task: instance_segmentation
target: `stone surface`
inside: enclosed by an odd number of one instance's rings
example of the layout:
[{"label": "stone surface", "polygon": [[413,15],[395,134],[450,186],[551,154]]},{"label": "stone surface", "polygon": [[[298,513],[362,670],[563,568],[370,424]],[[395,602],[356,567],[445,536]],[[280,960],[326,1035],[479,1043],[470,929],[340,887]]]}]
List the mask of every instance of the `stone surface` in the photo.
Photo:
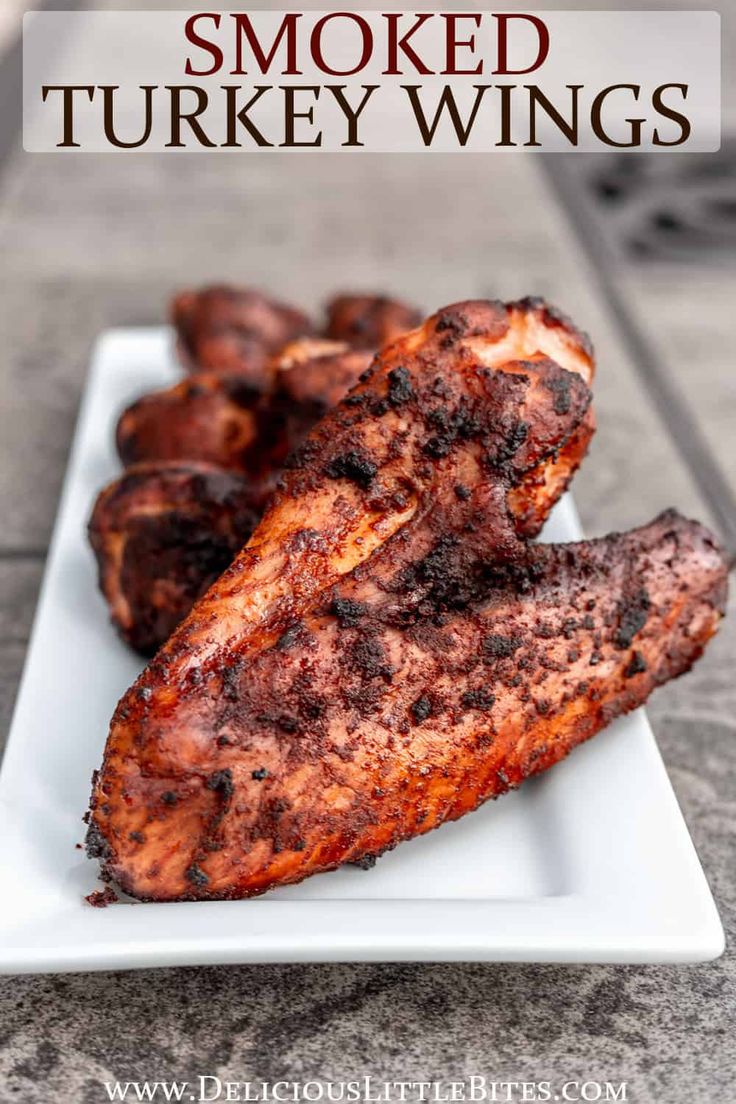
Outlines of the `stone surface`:
[{"label": "stone surface", "polygon": [[[670,503],[707,520],[706,512],[668,436],[666,425],[643,392],[606,306],[533,157],[376,157],[28,156],[18,150],[0,179],[0,329],[2,336],[0,427],[0,704],[5,724],[14,697],[89,352],[97,332],[108,325],[159,321],[170,289],[183,283],[233,278],[256,282],[315,308],[332,289],[354,286],[396,291],[429,307],[471,295],[549,294],[594,335],[601,365],[595,390],[600,428],[592,454],[576,482],[576,495],[590,534],[637,524]],[[114,974],[0,979],[0,1100],[103,1101],[103,1079],[185,1079],[209,1072],[225,1078],[448,1078],[480,1073],[499,1079],[628,1079],[634,1104],[732,1099],[735,1080],[736,976],[732,946],[736,925],[734,775],[736,622],[728,622],[703,664],[653,697],[650,713],[668,769],[721,911],[730,944],[720,962],[688,968],[465,965],[288,966],[188,969]],[[655,332],[729,475],[736,475],[731,365],[734,269],[703,277],[695,289],[687,268],[630,272],[638,316]]]},{"label": "stone surface", "polygon": [[14,558],[0,559],[0,738],[3,745],[10,721],[18,683],[21,673],[43,568],[43,560],[24,557],[18,560]]}]

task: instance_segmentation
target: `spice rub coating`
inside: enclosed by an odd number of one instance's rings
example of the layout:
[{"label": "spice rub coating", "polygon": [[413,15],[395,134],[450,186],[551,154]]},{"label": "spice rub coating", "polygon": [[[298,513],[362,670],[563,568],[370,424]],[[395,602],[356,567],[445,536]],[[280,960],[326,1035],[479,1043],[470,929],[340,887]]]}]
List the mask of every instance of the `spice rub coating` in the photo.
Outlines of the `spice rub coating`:
[{"label": "spice rub coating", "polygon": [[[581,375],[564,369],[537,351],[526,360],[504,361],[502,370],[492,368],[493,337],[487,338],[484,362],[458,342],[446,348],[442,320],[452,313],[474,313],[476,341],[481,342],[486,324],[507,341],[506,308],[501,304],[481,303],[446,309],[409,337],[414,351],[397,342],[382,353],[355,388],[323,418],[289,459],[283,478],[250,542],[164,650],[168,661],[189,666],[237,639],[240,649],[258,648],[273,639],[320,591],[357,566],[414,518],[418,522],[437,511],[438,503],[459,504],[458,488],[486,482],[524,502],[520,525],[526,535],[532,511],[536,528],[540,527],[582,454],[570,454],[589,416],[591,394]],[[540,479],[545,463],[559,475],[554,481]],[[559,387],[565,387],[566,403],[559,403]]]},{"label": "spice rub coating", "polygon": [[191,376],[169,388],[147,394],[130,405],[119,418],[116,435],[117,447],[123,464],[165,460],[202,460],[232,470],[271,478],[314,423],[354,385],[373,357],[371,353],[323,339],[303,338],[291,343],[269,362],[268,391],[260,391],[241,376],[206,373]]},{"label": "spice rub coating", "polygon": [[690,668],[717,627],[725,603],[726,571],[723,556],[706,530],[670,511],[649,525],[627,534],[566,546],[515,544],[512,533],[494,558],[481,562],[472,536],[433,540],[425,557],[392,573],[388,546],[334,588],[272,646],[249,659],[200,667],[195,692],[184,693],[169,710],[145,678],[121,703],[93,801],[91,845],[109,876],[138,898],[156,900],[245,897],[350,862],[361,862],[462,815],[555,764],[575,746],[645,700],[654,687]]}]

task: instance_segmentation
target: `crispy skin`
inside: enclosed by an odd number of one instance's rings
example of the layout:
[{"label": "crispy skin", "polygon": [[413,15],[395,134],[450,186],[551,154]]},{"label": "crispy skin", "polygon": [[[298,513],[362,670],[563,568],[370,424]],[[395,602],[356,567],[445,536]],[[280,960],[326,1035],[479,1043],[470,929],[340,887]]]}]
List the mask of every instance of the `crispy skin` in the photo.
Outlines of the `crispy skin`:
[{"label": "crispy skin", "polygon": [[118,453],[124,465],[153,461],[194,460],[215,464],[223,468],[239,471],[249,471],[249,459],[257,439],[258,424],[256,411],[262,395],[241,377],[222,377],[210,374],[202,374],[185,379],[171,388],[146,395],[129,406],[120,417],[116,433]]},{"label": "crispy skin", "polygon": [[255,386],[262,388],[267,385],[270,371],[270,359],[282,346],[311,331],[311,323],[305,314],[295,308],[271,299],[254,289],[220,285],[178,293],[172,301],[171,316],[178,335],[178,344],[183,363],[193,371],[243,376]]},{"label": "crispy skin", "polygon": [[[296,456],[249,545],[200,602],[120,703],[112,723],[103,769],[94,792],[90,845],[125,888],[144,897],[240,895],[266,888],[265,882],[211,886],[197,859],[212,817],[217,818],[223,792],[232,798],[230,759],[223,760],[223,775],[215,765],[242,718],[250,734],[242,739],[260,750],[260,725],[276,723],[280,738],[294,722],[283,711],[275,718],[257,707],[258,722],[253,728],[248,671],[257,671],[266,654],[287,654],[311,619],[319,622],[335,599],[333,586],[373,577],[407,603],[408,614],[429,595],[437,607],[458,612],[466,607],[490,563],[514,563],[525,547],[518,537],[529,529],[529,500],[540,525],[564,483],[560,470],[563,455],[571,467],[580,457],[569,452],[589,417],[590,392],[580,371],[563,369],[538,350],[549,343],[575,368],[593,369],[590,357],[572,331],[556,319],[547,323],[538,304],[520,306],[481,302],[460,304],[431,318],[419,332],[387,349],[355,389],[316,427]],[[350,682],[351,663],[360,680],[372,682],[360,711],[368,718],[375,710],[369,698],[391,679],[381,642],[361,635],[341,666],[330,645],[324,661],[333,671],[323,690],[346,705],[356,693]],[[508,492],[518,493],[531,480],[523,517],[515,516]],[[447,581],[446,555],[456,563],[455,582]],[[551,481],[540,478],[545,463],[558,474]],[[493,370],[495,349],[502,349],[502,370]],[[326,866],[359,856],[357,852],[328,860]],[[315,740],[320,729],[319,709],[313,715]],[[242,861],[230,851],[228,862]]]},{"label": "crispy skin", "polygon": [[[130,894],[152,900],[246,897],[348,862],[369,862],[399,842],[457,818],[548,768],[619,715],[642,704],[654,687],[686,671],[703,651],[723,612],[727,574],[723,557],[708,531],[670,511],[642,529],[574,546],[525,546],[468,572],[469,538],[454,545],[440,538],[411,571],[385,575],[388,548],[333,591],[281,641],[247,664],[200,670],[197,692],[175,707],[176,732],[153,685],[143,680],[121,705],[113,725],[113,748],[97,786],[90,842],[109,874]],[[122,744],[115,737],[115,723],[128,733]]]},{"label": "crispy skin", "polygon": [[422,320],[422,313],[415,308],[401,301],[378,295],[344,294],[333,298],[326,306],[327,321],[324,334],[330,339],[343,341],[356,348],[377,350],[407,332],[419,326]]},{"label": "crispy skin", "polygon": [[202,463],[182,462],[134,465],[99,494],[89,522],[89,538],[98,562],[100,587],[110,607],[112,621],[125,641],[144,655],[153,654],[249,538],[261,514],[262,503],[244,478]]}]

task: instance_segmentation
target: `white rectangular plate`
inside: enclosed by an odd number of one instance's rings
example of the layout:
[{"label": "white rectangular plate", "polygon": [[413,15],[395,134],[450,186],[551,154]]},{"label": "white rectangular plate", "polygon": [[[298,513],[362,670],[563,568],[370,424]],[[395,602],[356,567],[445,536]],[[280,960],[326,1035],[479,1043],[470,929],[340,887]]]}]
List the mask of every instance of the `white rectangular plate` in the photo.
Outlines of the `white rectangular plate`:
[{"label": "white rectangular plate", "polygon": [[[166,329],[128,329],[108,332],[97,345],[76,434],[0,784],[0,861],[4,899],[0,922],[0,968],[6,972],[78,970],[259,961],[396,960],[447,960],[685,962],[715,958],[723,949],[720,921],[643,711],[621,719],[544,776],[467,817],[385,855],[370,873],[349,867],[249,901],[160,904],[120,903],[105,909],[92,909],[83,898],[97,887],[96,867],[79,848],[92,771],[100,763],[109,720],[117,699],[137,674],[140,663],[115,636],[96,586],[95,565],[85,538],[86,522],[96,491],[119,470],[112,443],[117,412],[131,399],[178,377]],[[550,540],[579,539],[580,527],[570,499],[560,502],[544,534]]]}]

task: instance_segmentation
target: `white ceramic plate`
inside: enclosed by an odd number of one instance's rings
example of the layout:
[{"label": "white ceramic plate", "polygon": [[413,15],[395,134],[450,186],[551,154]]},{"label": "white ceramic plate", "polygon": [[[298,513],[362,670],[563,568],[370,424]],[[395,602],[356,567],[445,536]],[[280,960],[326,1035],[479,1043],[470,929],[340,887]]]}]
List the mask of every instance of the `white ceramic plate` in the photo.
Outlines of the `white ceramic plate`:
[{"label": "white ceramic plate", "polygon": [[[164,328],[109,331],[97,345],[75,440],[0,783],[0,868],[4,893],[0,924],[0,968],[6,972],[54,971],[256,961],[395,960],[456,960],[684,962],[715,958],[724,948],[719,918],[643,712],[622,719],[542,777],[469,816],[385,855],[369,873],[350,867],[249,902],[122,904],[93,910],[83,898],[97,887],[96,867],[79,848],[92,771],[100,762],[108,725],[116,700],[135,677],[140,663],[115,636],[96,586],[94,561],[84,535],[94,493],[119,470],[112,444],[116,414],[129,400],[178,376]],[[582,534],[570,499],[559,504],[545,531],[550,540],[576,539]]]}]

